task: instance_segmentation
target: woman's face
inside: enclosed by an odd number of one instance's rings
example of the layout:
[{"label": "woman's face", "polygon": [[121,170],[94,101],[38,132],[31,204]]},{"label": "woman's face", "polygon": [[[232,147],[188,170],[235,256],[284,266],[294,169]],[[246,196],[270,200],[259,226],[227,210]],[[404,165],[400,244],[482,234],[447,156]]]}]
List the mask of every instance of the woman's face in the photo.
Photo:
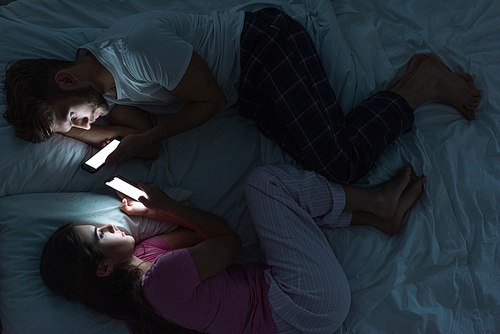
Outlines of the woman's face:
[{"label": "woman's face", "polygon": [[105,258],[112,259],[116,266],[130,261],[132,257],[135,245],[135,239],[131,236],[127,235],[123,232],[119,230],[112,224],[109,224],[101,227],[97,227],[92,225],[81,225],[75,226],[75,229],[80,236],[85,240],[93,244],[96,248],[102,252]]}]

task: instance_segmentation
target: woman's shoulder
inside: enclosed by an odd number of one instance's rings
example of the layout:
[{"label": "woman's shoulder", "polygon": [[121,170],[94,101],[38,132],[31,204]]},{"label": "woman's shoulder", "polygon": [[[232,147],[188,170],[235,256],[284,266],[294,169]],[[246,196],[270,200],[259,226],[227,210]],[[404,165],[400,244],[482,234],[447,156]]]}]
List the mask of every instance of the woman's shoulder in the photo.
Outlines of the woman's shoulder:
[{"label": "woman's shoulder", "polygon": [[144,240],[137,244],[135,247],[133,255],[144,261],[152,261],[156,259],[160,255],[164,254],[170,250],[169,246],[165,242],[160,236],[154,236]]},{"label": "woman's shoulder", "polygon": [[143,287],[150,295],[154,295],[155,291],[172,294],[188,294],[198,286],[201,282],[193,262],[189,253],[186,248],[171,250],[162,254],[155,259],[149,269],[144,275],[142,279],[142,283]]}]

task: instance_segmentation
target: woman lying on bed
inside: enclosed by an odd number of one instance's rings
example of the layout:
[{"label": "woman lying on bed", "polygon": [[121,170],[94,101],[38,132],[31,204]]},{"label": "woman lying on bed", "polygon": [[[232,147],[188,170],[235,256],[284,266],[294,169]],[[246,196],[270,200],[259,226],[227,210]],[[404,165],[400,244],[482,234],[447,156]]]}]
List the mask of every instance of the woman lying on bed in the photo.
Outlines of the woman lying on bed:
[{"label": "woman lying on bed", "polygon": [[174,332],[178,325],[200,332],[213,333],[332,333],[341,325],[350,308],[350,289],[345,275],[320,227],[344,227],[355,224],[374,226],[386,233],[393,234],[399,230],[404,216],[418,199],[426,179],[424,175],[410,184],[411,168],[406,168],[390,180],[370,189],[333,183],[318,174],[290,165],[261,167],[252,173],[246,185],[246,197],[267,267],[265,271],[253,266],[245,266],[232,263],[241,248],[241,238],[227,226],[224,219],[207,212],[185,206],[171,199],[156,186],[139,183],[149,198],[140,197],[140,203],[123,196],[120,208],[130,215],[142,215],[173,222],[183,227],[171,233],[150,238],[136,245],[133,238],[116,229],[113,225],[98,227],[87,225],[64,225],[50,238],[43,251],[40,268],[42,277],[50,289],[74,300],[79,300],[90,309],[127,321],[134,333],[157,333]]},{"label": "woman lying on bed", "polygon": [[[307,169],[311,169],[337,183],[348,183],[356,180],[369,170],[376,159],[402,133],[410,130],[414,120],[413,111],[423,102],[438,98],[453,105],[468,119],[472,119],[481,97],[470,75],[452,72],[436,60],[420,55],[413,58],[404,77],[392,88],[375,94],[353,109],[346,118],[339,106],[313,42],[306,30],[289,16],[275,8],[267,8],[254,13],[222,12],[196,16],[162,11],[142,13],[118,20],[95,40],[82,46],[75,61],[33,59],[16,61],[7,71],[4,86],[8,107],[5,116],[21,138],[38,143],[59,132],[97,146],[116,136],[124,137],[116,151],[108,157],[107,164],[122,163],[141,155],[156,156],[160,141],[199,126],[238,100],[240,115],[254,120],[263,134],[274,140]],[[147,112],[131,105],[166,105],[181,101],[186,102],[171,118],[154,127]],[[106,112],[104,96],[115,104],[108,117],[113,126],[90,126],[97,116]]]}]

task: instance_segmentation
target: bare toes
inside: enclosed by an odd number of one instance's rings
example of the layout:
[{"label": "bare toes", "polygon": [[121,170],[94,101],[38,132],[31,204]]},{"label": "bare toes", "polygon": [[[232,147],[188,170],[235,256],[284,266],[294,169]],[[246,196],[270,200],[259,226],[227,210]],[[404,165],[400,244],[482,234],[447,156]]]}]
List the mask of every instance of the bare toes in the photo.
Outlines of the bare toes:
[{"label": "bare toes", "polygon": [[473,85],[474,83],[473,77],[468,73],[463,73],[459,72],[454,74],[456,74],[456,75],[470,84]]},{"label": "bare toes", "polygon": [[389,219],[393,217],[397,209],[397,207],[401,194],[407,186],[410,180],[411,171],[412,171],[411,167],[407,167],[402,169],[396,176],[378,186],[376,190],[379,194],[379,202],[372,212],[373,213],[378,216],[385,219]]},{"label": "bare toes", "polygon": [[460,111],[464,118],[465,118],[470,121],[472,121],[475,117],[475,112],[474,114],[473,110],[469,110],[465,107],[464,106],[462,110],[460,110]]},{"label": "bare toes", "polygon": [[416,203],[420,196],[424,185],[426,181],[426,176],[422,176],[412,184],[405,189],[400,198],[395,216],[391,220],[386,222],[385,228],[383,231],[388,234],[392,235],[396,233],[400,230],[402,222],[404,217]]}]

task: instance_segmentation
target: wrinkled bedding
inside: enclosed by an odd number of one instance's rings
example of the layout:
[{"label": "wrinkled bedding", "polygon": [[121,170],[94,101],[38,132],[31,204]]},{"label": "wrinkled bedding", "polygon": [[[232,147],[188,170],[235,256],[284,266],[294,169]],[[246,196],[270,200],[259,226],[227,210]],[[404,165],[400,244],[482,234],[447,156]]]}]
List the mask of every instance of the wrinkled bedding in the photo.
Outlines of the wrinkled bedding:
[{"label": "wrinkled bedding", "polygon": [[[94,38],[116,19],[136,12],[158,9],[203,13],[218,9],[235,10],[252,10],[271,5],[281,8],[305,26],[313,38],[335,92],[345,113],[371,94],[391,86],[403,75],[412,53],[423,53],[436,57],[454,71],[471,73],[483,96],[475,121],[468,122],[451,106],[437,102],[427,103],[416,110],[413,130],[400,138],[379,158],[374,168],[357,183],[367,186],[382,182],[407,165],[412,165],[415,175],[425,174],[428,180],[420,200],[406,218],[401,232],[391,237],[371,228],[360,226],[324,231],[347,275],[352,291],[352,305],[346,320],[337,333],[500,333],[500,226],[497,205],[500,201],[499,145],[500,131],[500,7],[497,1],[483,0],[473,1],[302,0],[248,3],[243,0],[188,1],[124,0],[119,2],[52,0],[36,1],[18,0],[0,8],[0,78],[8,61],[19,58],[44,57],[72,59],[77,47]],[[125,215],[117,209],[120,201],[114,192],[104,186],[103,180],[116,173],[128,178],[157,183],[174,198],[223,216],[243,238],[244,248],[236,261],[247,263],[260,262],[258,244],[246,206],[243,190],[246,177],[255,167],[265,164],[295,163],[277,145],[261,135],[253,122],[239,117],[235,105],[198,128],[163,142],[160,157],[153,161],[135,160],[123,165],[105,168],[95,174],[86,173],[79,166],[97,149],[58,134],[43,144],[31,144],[17,139],[9,125],[0,118],[0,318],[5,332],[11,334],[40,333],[128,333],[124,323],[93,315],[78,305],[55,296],[46,289],[38,273],[39,257],[45,241],[57,227],[67,222],[116,223],[135,236],[171,229],[169,222],[154,225]],[[153,122],[161,122],[165,116],[157,116]]]}]

